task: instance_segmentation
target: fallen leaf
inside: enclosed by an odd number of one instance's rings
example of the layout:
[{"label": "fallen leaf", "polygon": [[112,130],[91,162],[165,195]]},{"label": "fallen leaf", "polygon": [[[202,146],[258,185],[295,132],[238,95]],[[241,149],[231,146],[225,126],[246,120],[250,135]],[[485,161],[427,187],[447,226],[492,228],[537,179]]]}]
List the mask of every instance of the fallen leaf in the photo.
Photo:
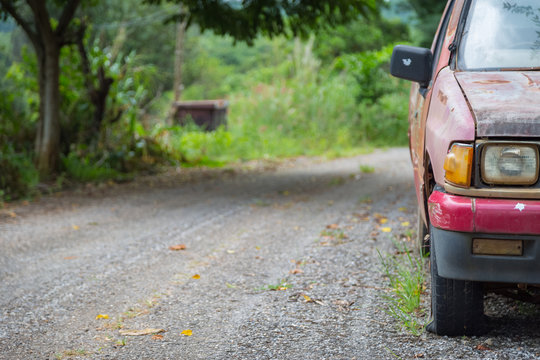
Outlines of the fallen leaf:
[{"label": "fallen leaf", "polygon": [[109,319],[109,316],[106,314],[98,314],[96,317],[96,319]]},{"label": "fallen leaf", "polygon": [[23,207],[24,206],[28,206],[29,205],[29,201],[27,200],[26,200],[22,202]]},{"label": "fallen leaf", "polygon": [[256,246],[255,248],[256,250],[260,250],[262,248],[260,246]]},{"label": "fallen leaf", "polygon": [[392,231],[393,230],[389,227],[384,227],[380,229],[382,230],[380,231],[387,233]]},{"label": "fallen leaf", "polygon": [[303,273],[303,270],[299,269],[300,268],[296,268],[290,271],[291,274],[299,274]]},{"label": "fallen leaf", "polygon": [[308,302],[313,302],[313,300],[308,296],[304,294],[303,296],[307,303]]},{"label": "fallen leaf", "polygon": [[407,210],[407,208],[405,207],[401,207],[397,210],[404,212],[408,211]]},{"label": "fallen leaf", "polygon": [[10,217],[14,218],[18,216],[17,215],[15,212],[12,211],[8,213]]},{"label": "fallen leaf", "polygon": [[477,350],[486,351],[490,351],[492,350],[488,347],[481,344],[477,345],[476,348]]},{"label": "fallen leaf", "polygon": [[380,220],[379,218],[379,223],[382,224],[384,224],[388,222],[388,219],[386,218],[381,218]]},{"label": "fallen leaf", "polygon": [[166,331],[163,329],[145,328],[147,329],[137,330],[120,330],[119,333],[124,336],[135,336],[152,335],[164,332]]},{"label": "fallen leaf", "polygon": [[65,260],[71,260],[79,258],[76,256],[68,256],[63,258]]},{"label": "fallen leaf", "polygon": [[183,330],[181,333],[181,335],[188,336],[192,336],[192,330],[186,329],[188,330]]},{"label": "fallen leaf", "polygon": [[421,353],[417,354],[416,355],[415,353],[414,358],[424,358],[425,355]]},{"label": "fallen leaf", "polygon": [[174,245],[169,247],[170,250],[175,251],[185,250],[186,249],[186,245],[184,244],[177,244],[179,245]]},{"label": "fallen leaf", "polygon": [[334,224],[327,225],[326,228],[329,229],[338,229],[339,227],[338,225],[334,223]]},{"label": "fallen leaf", "polygon": [[152,340],[161,340],[163,339],[163,335],[156,334],[152,336]]},{"label": "fallen leaf", "polygon": [[236,252],[233,250],[227,250],[227,253],[229,254],[233,254]]},{"label": "fallen leaf", "polygon": [[375,213],[373,216],[377,219],[380,219],[385,217],[383,215],[379,213]]},{"label": "fallen leaf", "polygon": [[376,237],[379,233],[375,231],[372,231],[370,234],[371,237]]},{"label": "fallen leaf", "polygon": [[192,276],[192,279],[196,279],[196,280],[200,279],[201,276],[198,274],[196,274]]},{"label": "fallen leaf", "polygon": [[408,227],[410,226],[410,222],[406,221],[405,221],[400,224],[404,227]]},{"label": "fallen leaf", "polygon": [[76,225],[72,225],[73,230],[77,230],[76,231],[80,229],[80,227]]}]

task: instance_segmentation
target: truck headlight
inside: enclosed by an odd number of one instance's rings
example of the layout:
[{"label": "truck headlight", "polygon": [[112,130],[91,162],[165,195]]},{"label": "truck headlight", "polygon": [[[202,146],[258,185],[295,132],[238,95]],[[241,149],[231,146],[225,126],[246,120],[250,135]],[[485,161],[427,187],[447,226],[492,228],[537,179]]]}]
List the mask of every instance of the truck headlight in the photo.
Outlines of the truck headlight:
[{"label": "truck headlight", "polygon": [[501,144],[490,144],[483,147],[481,162],[481,174],[484,182],[490,184],[530,185],[537,183],[538,177],[538,148],[533,145]]}]

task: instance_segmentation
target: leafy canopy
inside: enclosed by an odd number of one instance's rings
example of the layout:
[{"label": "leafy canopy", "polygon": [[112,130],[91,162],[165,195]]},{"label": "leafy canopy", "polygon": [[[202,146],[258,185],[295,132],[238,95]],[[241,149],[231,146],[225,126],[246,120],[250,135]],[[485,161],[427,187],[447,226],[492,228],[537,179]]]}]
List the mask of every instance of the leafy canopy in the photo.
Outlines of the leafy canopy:
[{"label": "leafy canopy", "polygon": [[202,30],[212,30],[218,35],[228,35],[237,40],[244,41],[250,44],[260,34],[270,37],[285,34],[291,34],[295,36],[305,36],[311,31],[322,28],[331,27],[376,12],[379,0],[239,0],[143,0],[147,3],[158,5],[165,2],[179,4],[179,12],[170,20],[181,21],[186,21],[188,26],[193,23],[197,23]]}]

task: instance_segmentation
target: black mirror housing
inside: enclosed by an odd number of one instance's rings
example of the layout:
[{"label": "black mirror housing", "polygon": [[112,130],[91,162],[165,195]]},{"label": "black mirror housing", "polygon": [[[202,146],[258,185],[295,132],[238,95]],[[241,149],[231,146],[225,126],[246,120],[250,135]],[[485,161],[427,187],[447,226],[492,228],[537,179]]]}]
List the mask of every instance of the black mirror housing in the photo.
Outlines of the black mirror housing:
[{"label": "black mirror housing", "polygon": [[393,50],[390,67],[390,71],[393,76],[404,79],[420,83],[420,87],[427,87],[431,79],[433,56],[431,50],[426,48],[422,48],[403,45],[396,45]]}]

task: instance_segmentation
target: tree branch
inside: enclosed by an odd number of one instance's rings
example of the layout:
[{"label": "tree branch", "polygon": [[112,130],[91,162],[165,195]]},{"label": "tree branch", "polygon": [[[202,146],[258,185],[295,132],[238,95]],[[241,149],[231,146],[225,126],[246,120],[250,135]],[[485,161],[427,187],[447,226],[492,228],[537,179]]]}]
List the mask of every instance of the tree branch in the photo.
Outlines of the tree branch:
[{"label": "tree branch", "polygon": [[64,8],[60,17],[58,25],[55,32],[59,37],[63,37],[64,33],[65,32],[74,16],[77,9],[81,1],[79,0],[70,0]]},{"label": "tree branch", "polygon": [[4,9],[16,22],[21,27],[37,49],[39,45],[39,39],[37,34],[28,22],[22,18],[22,17],[17,11],[13,5],[13,2],[9,0],[0,0],[0,8]]},{"label": "tree branch", "polygon": [[40,0],[26,0],[28,4],[31,9],[34,16],[37,36],[41,36],[42,39],[51,38],[53,34],[50,22],[50,16],[44,1]]}]

